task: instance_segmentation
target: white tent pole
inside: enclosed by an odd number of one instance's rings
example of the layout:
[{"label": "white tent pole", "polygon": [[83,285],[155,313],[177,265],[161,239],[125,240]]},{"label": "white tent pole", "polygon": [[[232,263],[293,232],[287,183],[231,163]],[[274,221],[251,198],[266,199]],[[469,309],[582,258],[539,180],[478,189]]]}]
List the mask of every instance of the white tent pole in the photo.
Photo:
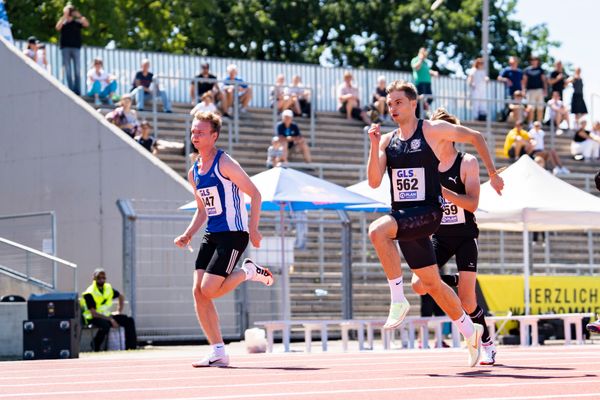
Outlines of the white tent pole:
[{"label": "white tent pole", "polygon": [[524,288],[525,310],[525,315],[530,315],[530,301],[529,288],[530,284],[529,280],[530,276],[530,269],[529,240],[529,232],[526,224],[524,224],[523,235],[523,254],[524,276]]},{"label": "white tent pole", "polygon": [[280,224],[281,246],[281,258],[282,286],[283,320],[290,320],[291,316],[290,304],[289,287],[289,270],[285,264],[285,239],[284,216],[284,212],[285,204],[280,202]]}]

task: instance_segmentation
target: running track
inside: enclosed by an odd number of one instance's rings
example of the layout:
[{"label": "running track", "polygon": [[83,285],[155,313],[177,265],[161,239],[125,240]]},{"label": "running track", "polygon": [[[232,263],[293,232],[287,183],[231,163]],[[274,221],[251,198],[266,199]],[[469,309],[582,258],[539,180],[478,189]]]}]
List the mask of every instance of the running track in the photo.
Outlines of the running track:
[{"label": "running track", "polygon": [[500,347],[497,366],[466,368],[466,350],[455,349],[415,350],[349,352],[268,354],[243,354],[231,356],[232,368],[193,368],[189,365],[199,353],[195,350],[123,352],[69,360],[0,362],[0,399],[133,399],[283,399],[287,400],[356,399],[493,399],[497,400],[579,398],[600,399],[600,346],[544,346],[537,348]]}]

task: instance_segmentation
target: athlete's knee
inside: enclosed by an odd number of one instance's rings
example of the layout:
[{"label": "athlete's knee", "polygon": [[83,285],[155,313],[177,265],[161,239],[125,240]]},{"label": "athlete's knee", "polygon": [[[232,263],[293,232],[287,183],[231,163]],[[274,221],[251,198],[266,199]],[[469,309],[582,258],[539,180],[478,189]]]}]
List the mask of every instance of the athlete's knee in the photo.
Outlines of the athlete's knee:
[{"label": "athlete's knee", "polygon": [[412,279],[411,285],[413,289],[413,290],[416,294],[423,295],[428,294],[425,290],[424,286],[419,278],[414,275]]},{"label": "athlete's knee", "polygon": [[386,227],[384,223],[380,221],[375,221],[369,226],[369,230],[368,234],[371,241],[374,244],[382,240],[389,239]]},{"label": "athlete's knee", "polygon": [[436,295],[438,293],[442,290],[442,283],[441,279],[437,278],[429,278],[425,280],[420,280],[423,290],[427,293],[432,295]]},{"label": "athlete's knee", "polygon": [[210,300],[203,294],[202,289],[200,284],[198,284],[193,286],[193,295],[194,299],[197,303],[201,303]]},{"label": "athlete's knee", "polygon": [[209,300],[213,299],[219,296],[219,292],[218,288],[211,287],[204,285],[201,288],[201,292],[202,296]]}]

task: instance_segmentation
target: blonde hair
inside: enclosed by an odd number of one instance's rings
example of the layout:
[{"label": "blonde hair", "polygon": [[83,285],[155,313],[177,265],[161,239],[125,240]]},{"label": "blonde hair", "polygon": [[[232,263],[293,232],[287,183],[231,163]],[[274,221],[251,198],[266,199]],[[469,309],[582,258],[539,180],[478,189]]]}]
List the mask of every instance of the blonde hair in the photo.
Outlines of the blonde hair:
[{"label": "blonde hair", "polygon": [[430,120],[434,121],[435,120],[440,120],[445,121],[454,125],[460,125],[460,120],[455,116],[449,113],[445,108],[441,107],[434,111],[430,118]]},{"label": "blonde hair", "polygon": [[211,98],[211,100],[214,100],[213,96],[211,92],[208,91],[206,92],[201,96],[201,100],[203,100],[203,101],[207,99],[207,98]]},{"label": "blonde hair", "polygon": [[222,121],[221,117],[217,114],[213,112],[197,112],[194,116],[194,120],[200,121],[209,122],[213,131],[217,133],[217,139],[219,136],[222,125]]},{"label": "blonde hair", "polygon": [[403,80],[395,80],[389,84],[386,88],[387,93],[389,94],[395,91],[403,91],[407,97],[411,100],[417,100],[417,90],[414,84]]}]

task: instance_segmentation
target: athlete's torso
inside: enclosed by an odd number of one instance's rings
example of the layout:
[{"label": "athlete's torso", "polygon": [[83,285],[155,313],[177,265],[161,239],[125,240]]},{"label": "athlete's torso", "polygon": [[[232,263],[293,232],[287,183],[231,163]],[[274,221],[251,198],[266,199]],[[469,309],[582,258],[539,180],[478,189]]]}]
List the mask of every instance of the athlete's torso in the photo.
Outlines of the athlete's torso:
[{"label": "athlete's torso", "polygon": [[392,210],[395,210],[418,206],[441,206],[443,200],[441,194],[440,180],[438,169],[439,161],[424,137],[423,130],[423,120],[419,120],[415,132],[408,140],[402,140],[399,136],[397,131],[393,132],[390,142],[385,150],[387,161],[386,169],[390,180]]},{"label": "athlete's torso", "polygon": [[[438,236],[456,236],[477,237],[479,232],[473,213],[458,206],[447,200],[444,200],[444,211],[441,224],[436,234]],[[452,166],[446,172],[440,172],[440,177],[442,186],[449,190],[461,195],[466,194],[466,188],[461,176],[461,166],[465,153],[459,152]]]},{"label": "athlete's torso", "polygon": [[193,177],[197,193],[202,200],[208,217],[208,221],[206,231],[210,233],[232,231],[248,231],[248,218],[244,200],[244,194],[240,191],[239,187],[230,180],[222,175],[219,169],[219,160],[224,153],[222,150],[218,150],[213,162],[209,169],[204,174],[200,174],[198,162],[193,165]]}]

